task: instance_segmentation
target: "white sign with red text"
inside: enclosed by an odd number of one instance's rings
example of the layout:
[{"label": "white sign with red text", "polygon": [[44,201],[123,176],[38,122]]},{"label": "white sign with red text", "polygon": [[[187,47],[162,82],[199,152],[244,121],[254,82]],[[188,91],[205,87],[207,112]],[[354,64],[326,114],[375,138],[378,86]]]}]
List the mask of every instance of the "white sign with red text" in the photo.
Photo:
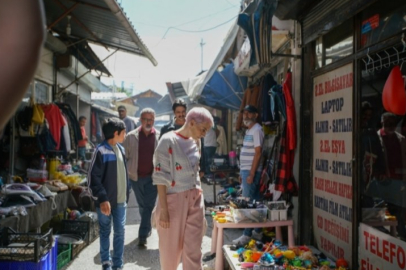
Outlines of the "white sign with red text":
[{"label": "white sign with red text", "polygon": [[333,259],[344,258],[350,263],[352,256],[352,181],[352,164],[353,108],[353,65],[349,64],[314,78],[313,85],[313,203],[313,217],[314,233],[318,249]]},{"label": "white sign with red text", "polygon": [[359,245],[359,270],[391,270],[406,269],[406,246],[404,242],[387,234],[382,232],[362,223],[361,222],[359,229],[360,240]]}]

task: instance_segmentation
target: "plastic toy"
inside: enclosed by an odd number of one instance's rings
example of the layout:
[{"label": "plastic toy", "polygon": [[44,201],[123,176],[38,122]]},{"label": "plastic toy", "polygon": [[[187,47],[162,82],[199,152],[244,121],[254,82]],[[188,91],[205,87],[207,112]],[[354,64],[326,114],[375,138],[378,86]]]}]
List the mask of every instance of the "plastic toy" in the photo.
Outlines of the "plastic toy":
[{"label": "plastic toy", "polygon": [[283,256],[289,260],[293,260],[296,256],[294,252],[291,250],[287,250],[283,252]]},{"label": "plastic toy", "polygon": [[275,262],[272,257],[269,253],[263,253],[263,254],[259,260],[258,263],[262,265],[267,266],[274,265],[275,263]]},{"label": "plastic toy", "polygon": [[336,267],[339,268],[339,267],[348,268],[348,263],[344,258],[340,258],[336,260]]},{"label": "plastic toy", "polygon": [[255,264],[252,262],[244,262],[242,263],[241,264],[241,269],[248,269],[253,268]]},{"label": "plastic toy", "polygon": [[256,262],[254,263],[258,262],[261,257],[263,253],[258,251],[254,252],[253,251],[252,258],[253,262]]},{"label": "plastic toy", "polygon": [[246,250],[243,254],[244,257],[244,261],[247,262],[253,262],[252,255],[253,255],[253,251],[251,250]]}]

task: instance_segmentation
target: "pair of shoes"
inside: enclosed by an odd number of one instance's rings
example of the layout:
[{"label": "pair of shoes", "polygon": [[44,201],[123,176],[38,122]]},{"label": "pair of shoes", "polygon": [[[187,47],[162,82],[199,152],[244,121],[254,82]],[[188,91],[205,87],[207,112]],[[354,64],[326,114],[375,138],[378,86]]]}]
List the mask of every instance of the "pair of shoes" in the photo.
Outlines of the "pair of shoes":
[{"label": "pair of shoes", "polygon": [[139,238],[138,246],[145,247],[147,244],[147,239],[145,238]]},{"label": "pair of shoes", "polygon": [[108,263],[102,265],[102,270],[112,270],[112,268],[110,264]]},{"label": "pair of shoes", "polygon": [[258,233],[254,230],[252,232],[252,238],[253,238],[258,241],[262,241],[263,235],[263,233],[262,232]]},{"label": "pair of shoes", "polygon": [[234,245],[238,245],[245,246],[251,239],[251,237],[249,236],[243,235],[238,238],[232,241],[232,242]]}]

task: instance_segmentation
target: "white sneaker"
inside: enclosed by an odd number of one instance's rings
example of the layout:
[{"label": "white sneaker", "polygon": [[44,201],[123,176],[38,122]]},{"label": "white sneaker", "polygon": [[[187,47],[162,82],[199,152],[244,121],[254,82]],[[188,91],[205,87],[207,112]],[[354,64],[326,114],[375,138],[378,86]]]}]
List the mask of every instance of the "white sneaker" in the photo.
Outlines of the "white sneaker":
[{"label": "white sneaker", "polygon": [[254,230],[252,232],[252,238],[253,238],[258,241],[262,241],[263,235],[263,233],[262,232],[258,233]]},{"label": "white sneaker", "polygon": [[238,238],[232,241],[233,244],[236,245],[240,245],[245,246],[251,239],[251,237],[244,235],[243,235]]}]

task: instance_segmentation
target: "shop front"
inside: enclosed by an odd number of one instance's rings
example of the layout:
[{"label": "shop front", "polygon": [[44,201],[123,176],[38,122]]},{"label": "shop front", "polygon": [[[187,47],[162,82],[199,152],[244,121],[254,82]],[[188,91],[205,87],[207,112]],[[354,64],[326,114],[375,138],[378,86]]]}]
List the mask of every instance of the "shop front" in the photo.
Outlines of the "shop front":
[{"label": "shop front", "polygon": [[404,269],[406,260],[405,254],[406,242],[406,209],[405,200],[406,158],[405,129],[406,99],[404,82],[406,53],[405,33],[406,21],[406,4],[398,1],[359,1],[348,2],[322,1],[312,7],[300,20],[302,26],[304,54],[303,59],[303,78],[301,118],[302,128],[301,171],[302,179],[301,183],[300,210],[306,218],[299,218],[301,228],[312,228],[311,234],[299,229],[302,243],[311,243],[332,259],[344,258],[351,263],[351,269]]}]

